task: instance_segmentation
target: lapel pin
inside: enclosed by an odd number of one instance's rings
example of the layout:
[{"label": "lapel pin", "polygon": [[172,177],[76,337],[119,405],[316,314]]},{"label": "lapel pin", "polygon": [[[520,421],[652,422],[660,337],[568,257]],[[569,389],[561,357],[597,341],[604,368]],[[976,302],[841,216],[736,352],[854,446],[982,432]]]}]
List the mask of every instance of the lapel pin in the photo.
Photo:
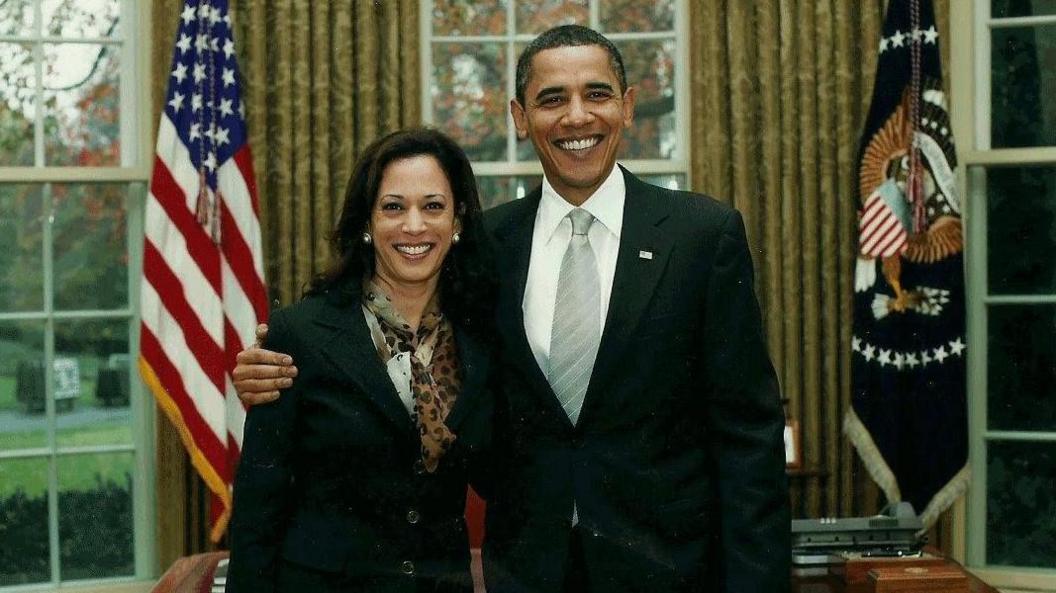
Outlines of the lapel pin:
[{"label": "lapel pin", "polygon": [[653,253],[650,251],[640,250],[638,255],[640,259],[651,260],[653,259]]}]

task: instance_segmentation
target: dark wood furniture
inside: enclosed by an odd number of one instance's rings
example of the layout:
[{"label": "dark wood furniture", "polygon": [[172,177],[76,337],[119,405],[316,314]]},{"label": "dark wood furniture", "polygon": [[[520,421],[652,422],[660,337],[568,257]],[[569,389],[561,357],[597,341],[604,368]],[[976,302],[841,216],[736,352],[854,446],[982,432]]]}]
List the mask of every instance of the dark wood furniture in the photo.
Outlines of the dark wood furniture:
[{"label": "dark wood furniture", "polygon": [[[999,593],[997,589],[987,584],[954,561],[935,556],[923,559],[888,559],[867,561],[868,566],[848,563],[845,567],[829,571],[825,574],[798,574],[794,568],[792,578],[792,593],[880,593],[898,591],[909,593],[943,593],[957,591],[950,586],[960,587],[960,591],[971,593]],[[967,588],[957,584],[962,573],[966,579]]]}]

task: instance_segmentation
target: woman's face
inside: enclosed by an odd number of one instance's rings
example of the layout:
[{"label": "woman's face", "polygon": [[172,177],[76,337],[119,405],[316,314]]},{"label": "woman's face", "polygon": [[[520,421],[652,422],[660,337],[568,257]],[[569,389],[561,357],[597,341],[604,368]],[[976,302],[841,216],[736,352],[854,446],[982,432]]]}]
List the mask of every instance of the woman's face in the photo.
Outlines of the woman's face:
[{"label": "woman's face", "polygon": [[444,260],[451,248],[453,235],[460,230],[460,222],[455,215],[456,203],[449,180],[438,162],[433,156],[421,155],[393,161],[384,169],[378,193],[371,214],[369,231],[372,236],[375,254],[375,270],[374,281],[392,288],[397,292],[424,288],[435,289]]}]

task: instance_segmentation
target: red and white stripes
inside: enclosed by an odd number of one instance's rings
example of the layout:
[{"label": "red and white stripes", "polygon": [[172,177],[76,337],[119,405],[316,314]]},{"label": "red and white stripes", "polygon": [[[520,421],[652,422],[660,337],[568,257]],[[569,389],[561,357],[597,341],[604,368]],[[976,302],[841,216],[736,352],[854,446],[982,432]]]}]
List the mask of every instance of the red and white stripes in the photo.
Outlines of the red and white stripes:
[{"label": "red and white stripes", "polygon": [[255,185],[248,143],[242,146],[216,170],[217,197],[220,201],[221,228],[219,245],[195,217],[195,206],[202,179],[172,121],[163,113],[159,127],[156,161],[146,206],[141,311],[142,316],[140,367],[159,404],[176,425],[196,467],[215,497],[212,536],[217,540],[225,529],[231,503],[230,486],[241,443],[245,411],[234,392],[230,377],[236,354],[253,341],[255,325],[267,317],[267,301],[263,273],[262,246]]}]

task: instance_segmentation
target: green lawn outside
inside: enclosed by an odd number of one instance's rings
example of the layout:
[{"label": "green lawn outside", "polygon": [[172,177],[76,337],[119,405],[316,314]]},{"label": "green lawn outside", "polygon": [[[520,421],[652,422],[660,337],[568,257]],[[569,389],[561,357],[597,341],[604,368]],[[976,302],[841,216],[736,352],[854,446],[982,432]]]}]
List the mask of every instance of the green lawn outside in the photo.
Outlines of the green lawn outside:
[{"label": "green lawn outside", "polygon": [[[16,394],[16,384],[15,377],[10,375],[4,376],[0,375],[0,411],[7,410],[21,410],[25,408],[17,399]],[[95,398],[95,380],[86,378],[83,374],[80,383],[80,395],[76,400],[75,406],[84,405],[96,405],[100,402]]]},{"label": "green lawn outside", "polygon": [[[97,474],[103,481],[110,480],[123,485],[126,472],[131,473],[133,461],[130,454],[107,454],[93,455],[80,455],[59,457],[60,485],[62,490],[95,488]],[[0,462],[0,499],[10,496],[16,489],[22,488],[27,495],[34,496],[47,491],[46,458],[31,460],[13,460]],[[132,428],[128,422],[98,423],[69,428],[59,429],[56,434],[57,443],[61,446],[83,446],[124,444],[133,442]],[[45,429],[13,432],[0,432],[0,449],[5,451],[46,446],[47,439]]]},{"label": "green lawn outside", "polygon": [[[134,473],[134,458],[132,453],[107,453],[64,456],[58,458],[59,485],[60,491],[75,490],[94,490],[100,479],[104,482],[111,481],[124,488],[126,476]],[[8,460],[0,463],[0,500],[7,498],[20,489],[30,498],[46,494],[47,488],[47,458]]]},{"label": "green lawn outside", "polygon": [[15,380],[14,376],[8,375],[0,375],[0,410],[17,409],[19,406],[15,396]]}]

